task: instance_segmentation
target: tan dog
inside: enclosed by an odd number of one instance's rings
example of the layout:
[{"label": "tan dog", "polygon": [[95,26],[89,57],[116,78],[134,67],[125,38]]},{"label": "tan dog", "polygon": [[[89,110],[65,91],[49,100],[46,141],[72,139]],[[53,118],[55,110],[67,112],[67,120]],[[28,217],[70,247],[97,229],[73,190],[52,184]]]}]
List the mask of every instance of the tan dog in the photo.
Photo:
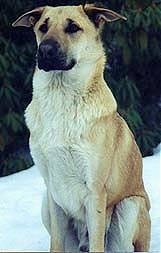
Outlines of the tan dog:
[{"label": "tan dog", "polygon": [[148,251],[150,239],[149,201],[142,180],[142,158],[133,136],[127,125],[117,112],[116,102],[103,77],[105,62],[105,55],[100,36],[101,27],[104,22],[111,22],[124,17],[110,10],[87,5],[86,6],[42,7],[29,12],[23,15],[14,22],[13,26],[22,26],[33,27],[38,44],[37,65],[33,80],[33,99],[26,111],[26,121],[30,131],[30,146],[33,158],[45,181],[47,189],[42,208],[43,220],[51,236],[51,250],[56,252],[65,251],[65,240],[69,227],[69,222],[72,218],[77,227],[80,250],[87,251],[87,242],[89,238],[89,252],[102,252],[106,249],[110,251]]}]

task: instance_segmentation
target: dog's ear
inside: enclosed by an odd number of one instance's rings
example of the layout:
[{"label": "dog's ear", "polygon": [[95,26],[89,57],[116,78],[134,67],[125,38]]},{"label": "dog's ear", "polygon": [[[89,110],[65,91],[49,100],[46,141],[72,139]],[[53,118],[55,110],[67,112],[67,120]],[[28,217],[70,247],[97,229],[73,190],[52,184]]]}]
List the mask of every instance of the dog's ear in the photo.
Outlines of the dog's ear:
[{"label": "dog's ear", "polygon": [[39,7],[22,15],[14,22],[13,22],[12,26],[14,27],[21,26],[29,27],[33,27],[40,18],[42,14],[43,10],[44,12],[45,7]]},{"label": "dog's ear", "polygon": [[98,27],[106,22],[112,22],[118,20],[118,19],[127,20],[127,18],[109,9],[102,8],[98,7],[94,7],[96,6],[90,4],[86,4],[83,8],[85,12],[88,16],[95,24]]}]

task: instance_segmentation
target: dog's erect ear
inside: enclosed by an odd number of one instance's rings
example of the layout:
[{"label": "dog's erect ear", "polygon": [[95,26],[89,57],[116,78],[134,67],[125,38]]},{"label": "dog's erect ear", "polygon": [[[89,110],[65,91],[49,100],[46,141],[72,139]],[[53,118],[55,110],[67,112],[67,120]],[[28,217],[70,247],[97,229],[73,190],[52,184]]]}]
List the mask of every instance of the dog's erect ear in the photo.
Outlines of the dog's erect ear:
[{"label": "dog's erect ear", "polygon": [[118,19],[127,20],[127,18],[111,10],[103,8],[98,7],[94,7],[96,6],[90,4],[86,4],[83,8],[85,12],[88,16],[95,24],[98,28],[100,25],[101,24],[107,22],[112,22],[118,20]]},{"label": "dog's erect ear", "polygon": [[29,27],[33,27],[40,18],[45,7],[41,7],[37,8],[22,15],[12,24],[13,27],[22,26]]}]

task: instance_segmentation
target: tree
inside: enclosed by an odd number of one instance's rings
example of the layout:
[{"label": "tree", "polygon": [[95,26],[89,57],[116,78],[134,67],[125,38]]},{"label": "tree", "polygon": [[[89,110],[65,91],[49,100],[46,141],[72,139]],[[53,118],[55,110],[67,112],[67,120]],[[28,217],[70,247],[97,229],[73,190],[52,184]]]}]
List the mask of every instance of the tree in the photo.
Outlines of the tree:
[{"label": "tree", "polygon": [[24,11],[27,1],[29,9],[32,2],[28,0],[24,3],[21,1],[17,1],[1,0],[0,31],[0,175],[3,176],[29,167],[32,163],[31,157],[26,152],[28,149],[28,141],[29,133],[25,125],[24,118],[24,110],[31,98],[31,80],[33,69],[32,63],[34,58],[33,51],[35,47],[30,45],[29,40],[33,37],[32,33],[27,32],[28,36],[25,36],[26,32],[24,29],[21,34],[18,30],[14,32],[11,25],[16,16]]}]

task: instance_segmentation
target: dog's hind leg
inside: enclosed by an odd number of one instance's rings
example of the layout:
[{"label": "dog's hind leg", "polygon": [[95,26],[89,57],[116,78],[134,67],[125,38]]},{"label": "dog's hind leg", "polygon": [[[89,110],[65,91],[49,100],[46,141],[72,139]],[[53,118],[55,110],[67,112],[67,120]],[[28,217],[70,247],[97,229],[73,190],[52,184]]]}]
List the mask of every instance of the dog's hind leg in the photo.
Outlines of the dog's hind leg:
[{"label": "dog's hind leg", "polygon": [[106,252],[110,251],[111,252],[118,252],[122,251],[123,252],[144,251],[148,251],[149,247],[150,235],[150,220],[148,212],[145,205],[145,200],[141,197],[130,197],[125,199],[118,203],[115,207],[112,215],[110,227],[107,233],[106,248]]},{"label": "dog's hind leg", "polygon": [[150,247],[151,228],[151,222],[149,213],[146,208],[144,199],[142,199],[142,203],[144,201],[141,206],[138,219],[138,228],[137,232],[135,236],[134,247],[134,251],[139,252],[148,252],[148,251]]}]

